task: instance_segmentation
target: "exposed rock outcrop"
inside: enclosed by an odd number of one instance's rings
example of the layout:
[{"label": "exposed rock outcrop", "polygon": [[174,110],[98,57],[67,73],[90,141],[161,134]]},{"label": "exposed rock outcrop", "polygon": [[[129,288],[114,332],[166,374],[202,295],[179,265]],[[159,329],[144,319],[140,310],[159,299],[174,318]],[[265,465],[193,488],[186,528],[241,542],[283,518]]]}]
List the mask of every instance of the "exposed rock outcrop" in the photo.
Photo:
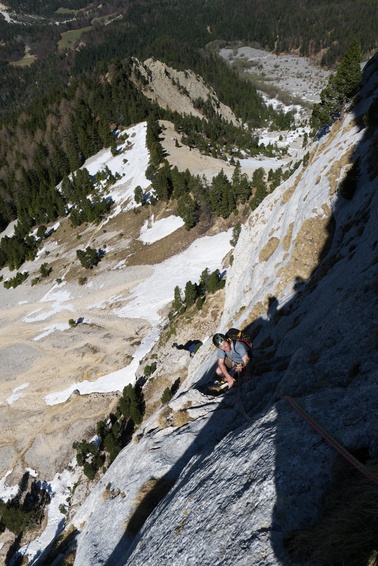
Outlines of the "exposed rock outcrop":
[{"label": "exposed rock outcrop", "polygon": [[[374,213],[377,209],[376,177],[369,166],[374,150],[374,125],[362,130],[358,125],[372,102],[378,83],[377,57],[364,70],[365,81],[360,102],[326,138],[314,144],[312,161],[270,195],[246,222],[236,247],[233,266],[228,273],[224,313],[219,329],[232,326],[248,327],[255,337],[255,377],[219,399],[209,399],[197,389],[213,372],[215,354],[209,340],[203,344],[190,365],[188,375],[169,407],[173,413],[186,412],[186,421],[162,428],[159,413],[150,418],[138,437],[139,442],[124,448],[72,521],[80,531],[75,565],[172,564],[272,565],[298,563],[313,564],[311,547],[297,545],[295,557],[290,546],[296,531],[310,528],[322,515],[322,497],[333,476],[338,454],[292,407],[285,396],[295,397],[302,407],[344,447],[357,454],[366,463],[378,455],[376,395],[378,359],[375,320],[377,309],[377,234]],[[361,157],[361,173],[353,200],[345,200],[335,192],[335,184],[344,176],[344,156]],[[339,560],[354,560],[347,545],[348,529],[335,544]],[[360,552],[370,553],[366,546]]]}]

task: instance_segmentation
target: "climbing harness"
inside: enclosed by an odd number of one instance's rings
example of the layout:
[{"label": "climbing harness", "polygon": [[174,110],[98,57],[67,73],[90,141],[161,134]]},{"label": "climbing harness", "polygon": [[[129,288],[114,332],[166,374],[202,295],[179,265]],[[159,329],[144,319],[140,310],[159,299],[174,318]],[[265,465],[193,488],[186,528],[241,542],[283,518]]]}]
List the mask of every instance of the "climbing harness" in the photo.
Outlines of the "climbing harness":
[{"label": "climbing harness", "polygon": [[336,440],[321,427],[294,399],[287,395],[282,398],[287,400],[293,407],[315,430],[336,450],[352,465],[371,481],[378,485],[378,477],[370,472],[369,470]]}]

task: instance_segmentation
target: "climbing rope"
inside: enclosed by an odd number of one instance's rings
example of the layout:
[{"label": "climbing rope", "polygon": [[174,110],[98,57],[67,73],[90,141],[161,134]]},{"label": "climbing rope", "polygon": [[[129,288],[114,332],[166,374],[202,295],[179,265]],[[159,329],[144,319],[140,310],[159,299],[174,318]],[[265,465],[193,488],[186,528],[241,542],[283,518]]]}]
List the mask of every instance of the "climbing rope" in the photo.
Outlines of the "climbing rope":
[{"label": "climbing rope", "polygon": [[237,380],[238,398],[238,399],[240,410],[243,415],[246,419],[246,420],[251,421],[253,420],[246,412],[243,406],[242,400],[241,397],[241,384],[246,382],[252,379],[253,377],[253,371],[252,374],[248,377],[244,376],[244,378],[243,379],[241,374]]},{"label": "climbing rope", "polygon": [[[287,400],[292,406],[314,429],[346,460],[369,480],[378,485],[378,477],[374,474],[370,472],[370,470],[357,459],[334,438],[321,427],[297,402],[290,396],[287,395],[282,398]],[[247,378],[241,375],[237,381],[238,391],[238,399],[240,410],[244,417],[249,421],[254,421],[246,412],[243,405],[241,397],[241,384],[246,382],[253,378],[253,371],[251,376]]]},{"label": "climbing rope", "polygon": [[287,400],[293,407],[315,430],[336,450],[352,465],[371,481],[378,485],[378,477],[370,472],[369,470],[336,440],[329,434],[291,397],[286,395],[282,398]]},{"label": "climbing rope", "polygon": [[[368,468],[357,459],[334,438],[321,427],[297,402],[291,397],[286,395],[282,399],[286,399],[303,418],[342,456],[368,479],[378,485],[378,477],[374,474],[370,472]],[[241,397],[241,384],[252,379],[252,376],[246,379],[241,379],[241,375],[237,381],[238,389],[238,400],[241,412],[247,421],[254,421],[246,412],[243,405]]]}]

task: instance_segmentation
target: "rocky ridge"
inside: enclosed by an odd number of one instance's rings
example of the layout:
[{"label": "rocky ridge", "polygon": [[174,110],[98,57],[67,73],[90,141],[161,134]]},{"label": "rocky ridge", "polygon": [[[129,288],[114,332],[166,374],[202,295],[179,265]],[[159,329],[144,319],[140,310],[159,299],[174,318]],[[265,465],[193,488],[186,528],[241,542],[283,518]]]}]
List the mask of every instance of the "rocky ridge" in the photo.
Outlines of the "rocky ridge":
[{"label": "rocky ridge", "polygon": [[209,101],[216,112],[225,120],[236,125],[240,125],[240,121],[236,117],[229,107],[220,102],[214,90],[204,83],[202,78],[191,70],[179,71],[153,58],[150,58],[141,63],[135,59],[134,63],[135,67],[144,78],[147,84],[142,89],[145,95],[152,100],[156,101],[161,107],[168,108],[181,114],[189,114],[201,118],[203,117],[202,113],[196,107],[196,102],[200,99],[203,101]]},{"label": "rocky ridge", "polygon": [[[255,336],[256,377],[218,399],[208,399],[199,388],[214,372],[214,351],[208,339],[192,360],[172,353],[161,371],[166,373],[175,361],[177,371],[189,361],[188,376],[169,405],[170,412],[184,416],[178,426],[173,420],[163,427],[163,409],[146,422],[135,443],[124,449],[70,523],[79,529],[75,564],[149,564],[158,561],[163,564],[279,565],[299,563],[314,564],[313,558],[327,537],[316,538],[316,522],[324,518],[322,503],[325,490],[332,482],[339,456],[294,410],[289,401],[292,397],[343,446],[369,466],[377,456],[377,342],[375,313],[377,308],[376,247],[376,174],[372,167],[375,130],[361,127],[361,119],[370,107],[378,81],[377,56],[364,67],[364,85],[358,105],[324,137],[312,145],[308,165],[274,191],[250,217],[242,230],[227,281],[224,311],[218,330],[231,326],[247,327]],[[357,156],[361,157],[361,174],[353,200],[343,199],[336,189]],[[334,543],[336,555],[349,564],[358,564],[348,545],[356,527],[352,522]],[[296,544],[296,558],[288,553],[288,540],[295,540],[295,533],[310,528],[309,536]],[[338,505],[347,497],[348,481],[344,477]],[[364,547],[357,552],[369,555],[375,547]]]}]

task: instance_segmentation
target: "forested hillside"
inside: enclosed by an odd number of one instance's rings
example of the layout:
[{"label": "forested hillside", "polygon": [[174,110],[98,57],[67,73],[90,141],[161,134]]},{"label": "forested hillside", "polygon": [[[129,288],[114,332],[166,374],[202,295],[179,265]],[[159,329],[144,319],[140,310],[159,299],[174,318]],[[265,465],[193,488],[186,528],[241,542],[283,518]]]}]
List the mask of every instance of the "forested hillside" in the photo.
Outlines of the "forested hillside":
[{"label": "forested hillside", "polygon": [[[222,42],[238,40],[257,44],[275,51],[295,50],[305,54],[320,55],[333,61],[346,51],[347,40],[354,36],[357,75],[350,93],[336,83],[325,93],[313,123],[314,129],[327,124],[357,88],[361,53],[367,53],[374,46],[375,37],[369,26],[377,17],[372,12],[374,2],[363,2],[356,30],[351,23],[359,2],[346,6],[336,27],[335,2],[324,2],[319,6],[309,2],[297,9],[297,1],[283,3],[276,0],[267,7],[265,2],[238,2],[229,19],[229,8],[225,2],[213,0],[203,5],[195,0],[185,4],[168,1],[163,5],[152,3],[148,8],[139,2],[131,2],[125,7],[119,2],[108,4],[106,9],[77,0],[67,3],[63,11],[56,2],[47,4],[43,1],[32,3],[12,2],[10,12],[11,21],[0,21],[4,39],[1,49],[3,80],[0,87],[2,119],[0,125],[0,228],[4,229],[12,220],[18,219],[15,235],[2,239],[0,247],[0,267],[19,268],[25,260],[34,258],[41,238],[30,237],[30,230],[37,225],[41,236],[45,224],[69,213],[74,226],[87,222],[98,222],[111,208],[112,202],[98,195],[96,183],[85,174],[77,174],[69,183],[66,176],[80,168],[87,158],[106,146],[117,152],[115,130],[148,119],[154,133],[148,140],[152,166],[148,172],[157,200],[181,199],[178,206],[189,230],[204,215],[214,214],[225,218],[253,195],[252,208],[262,199],[268,187],[272,190],[282,179],[257,178],[250,184],[238,174],[232,183],[223,176],[215,181],[215,186],[205,187],[199,179],[179,183],[185,189],[173,191],[175,172],[166,164],[160,144],[158,120],[170,120],[182,135],[182,142],[208,155],[236,160],[243,153],[250,156],[262,151],[253,129],[260,127],[282,130],[292,127],[293,115],[268,106],[252,84],[218,57],[217,52]],[[160,108],[142,94],[150,79],[137,62],[135,55],[142,61],[150,55],[179,70],[191,69],[207,83],[221,103],[229,107],[239,121],[239,126],[228,123],[217,110],[217,103],[208,99],[191,101],[203,118],[186,115]],[[19,66],[16,59],[21,57],[20,46],[34,55],[36,62]],[[61,45],[68,30],[75,33],[71,41]],[[343,20],[349,32],[338,36]],[[189,95],[181,85],[175,85],[185,94]],[[365,17],[370,22],[364,27]]]},{"label": "forested hillside", "polygon": [[[366,56],[376,47],[378,20],[375,0],[341,1],[327,0],[321,1],[273,0],[268,3],[264,0],[237,0],[230,11],[230,4],[224,0],[210,0],[205,3],[195,0],[183,3],[176,0],[144,3],[136,0],[125,3],[118,0],[98,5],[84,0],[71,0],[64,3],[64,10],[60,1],[48,2],[44,1],[28,2],[9,0],[11,23],[0,17],[0,56],[2,79],[0,97],[2,113],[11,108],[14,112],[22,105],[58,84],[64,83],[72,73],[79,74],[95,67],[98,62],[132,55],[142,59],[152,55],[177,68],[192,68],[198,72],[198,50],[215,41],[228,42],[240,41],[278,52],[290,51],[319,58],[324,64],[331,65],[340,60],[351,40],[356,39]],[[26,51],[35,58],[32,67],[24,66],[23,58]],[[10,60],[17,66],[8,66]]]}]

